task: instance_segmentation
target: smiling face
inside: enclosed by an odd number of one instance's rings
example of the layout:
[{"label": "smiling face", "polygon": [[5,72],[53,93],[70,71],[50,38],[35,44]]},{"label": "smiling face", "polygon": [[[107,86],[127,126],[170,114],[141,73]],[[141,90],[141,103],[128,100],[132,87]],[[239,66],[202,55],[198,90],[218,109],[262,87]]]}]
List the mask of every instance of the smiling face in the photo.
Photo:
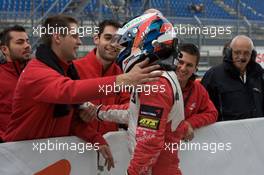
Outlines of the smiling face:
[{"label": "smiling face", "polygon": [[119,51],[119,50],[112,46],[111,41],[117,30],[117,28],[113,26],[109,25],[106,25],[104,29],[100,36],[96,35],[94,38],[94,42],[97,47],[96,54],[97,58],[101,59],[105,62],[113,62],[117,58]]},{"label": "smiling face", "polygon": [[9,34],[10,38],[11,38],[8,44],[1,47],[1,49],[5,56],[6,56],[7,60],[17,60],[21,62],[26,61],[24,60],[30,59],[31,51],[31,47],[29,43],[29,39],[27,34],[26,33],[26,32],[15,31],[11,31]]},{"label": "smiling face", "polygon": [[189,54],[189,53],[182,51],[181,50],[182,55],[183,55],[181,59],[179,60],[176,71],[177,76],[180,84],[182,88],[184,88],[188,82],[190,77],[196,72],[197,68],[197,56]]},{"label": "smiling face", "polygon": [[252,51],[253,49],[253,45],[252,41],[249,38],[241,36],[240,37],[234,38],[230,46],[232,49],[232,58],[234,66],[242,73],[246,70],[246,67],[250,60]]}]

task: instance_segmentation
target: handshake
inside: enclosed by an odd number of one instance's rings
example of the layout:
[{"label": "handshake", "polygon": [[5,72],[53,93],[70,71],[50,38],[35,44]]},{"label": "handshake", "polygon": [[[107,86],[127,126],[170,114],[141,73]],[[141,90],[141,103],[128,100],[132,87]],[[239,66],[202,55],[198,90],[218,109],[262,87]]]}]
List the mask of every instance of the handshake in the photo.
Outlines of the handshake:
[{"label": "handshake", "polygon": [[97,118],[100,108],[103,105],[98,105],[98,106],[93,104],[89,102],[86,102],[82,104],[79,109],[80,109],[79,114],[80,118],[85,122],[87,122],[91,121],[96,118]]}]

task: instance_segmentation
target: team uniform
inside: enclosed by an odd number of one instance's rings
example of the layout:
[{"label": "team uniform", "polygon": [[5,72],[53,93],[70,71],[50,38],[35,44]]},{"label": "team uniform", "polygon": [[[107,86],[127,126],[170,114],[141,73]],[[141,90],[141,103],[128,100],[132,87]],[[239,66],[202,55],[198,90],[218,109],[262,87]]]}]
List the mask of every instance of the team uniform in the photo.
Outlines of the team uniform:
[{"label": "team uniform", "polygon": [[167,76],[161,77],[159,81],[148,83],[147,85],[160,87],[164,87],[164,92],[150,93],[148,96],[145,92],[140,93],[134,92],[132,93],[129,105],[115,106],[101,106],[98,116],[100,119],[128,123],[129,150],[132,155],[132,158],[128,170],[129,174],[159,174],[163,173],[168,174],[179,174],[177,152],[172,153],[168,150],[164,150],[165,143],[175,143],[179,142],[181,135],[176,133],[184,132],[185,129],[182,123],[180,129],[176,130],[180,122],[184,119],[184,115],[182,97],[180,87],[173,79],[177,80],[175,72],[168,72],[172,78]]},{"label": "team uniform", "polygon": [[7,128],[9,122],[11,117],[12,109],[12,103],[14,92],[19,76],[22,71],[18,62],[16,61],[13,61],[9,62],[4,62],[0,64],[0,77],[1,81],[0,82],[0,109],[0,141],[2,137],[2,136]]},{"label": "team uniform", "polygon": [[[103,69],[103,65],[96,57],[96,49],[91,50],[84,58],[73,61],[75,66],[81,79],[87,79],[103,77],[116,75],[123,74],[120,68],[116,63],[111,64],[109,68],[104,72]],[[75,120],[73,132],[80,137],[93,143],[99,143],[100,145],[107,144],[105,140],[102,135],[108,132],[113,131],[117,131],[119,127],[117,123],[110,122],[104,121],[99,121],[95,119],[95,120],[88,122],[87,124],[79,120]],[[92,103],[98,105],[102,104],[107,105],[128,103],[130,95],[127,93],[120,93],[115,96],[89,101]]]},{"label": "team uniform", "polygon": [[[46,47],[42,47],[36,54],[40,58],[31,60],[21,75],[14,93],[13,110],[10,123],[4,136],[4,141],[12,141],[34,139],[51,137],[66,136],[70,135],[70,130],[71,122],[76,111],[74,105],[67,105],[70,104],[76,104],[85,102],[89,100],[95,100],[106,96],[103,92],[99,92],[99,85],[113,85],[116,78],[115,76],[88,80],[74,80],[68,76],[68,72],[72,69],[72,64],[68,64],[60,61],[52,50]],[[115,94],[113,92],[107,95],[110,96]]]}]

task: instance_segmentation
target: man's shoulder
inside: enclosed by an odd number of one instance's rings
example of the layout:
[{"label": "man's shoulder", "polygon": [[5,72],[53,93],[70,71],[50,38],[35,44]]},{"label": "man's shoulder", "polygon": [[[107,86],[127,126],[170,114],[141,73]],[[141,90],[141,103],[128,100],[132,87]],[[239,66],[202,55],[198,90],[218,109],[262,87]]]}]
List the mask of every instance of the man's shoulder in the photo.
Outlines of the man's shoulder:
[{"label": "man's shoulder", "polygon": [[208,91],[208,86],[215,86],[215,84],[218,84],[219,79],[225,79],[224,77],[226,73],[225,72],[225,68],[223,63],[212,67],[207,71],[206,72],[203,77],[201,81],[201,83]]},{"label": "man's shoulder", "polygon": [[79,66],[86,64],[88,62],[89,62],[90,57],[87,55],[85,56],[74,60],[73,63],[76,65],[81,65]]},{"label": "man's shoulder", "polygon": [[212,66],[206,73],[215,74],[213,73],[218,73],[220,71],[224,70],[224,65],[223,64],[219,64],[219,65]]},{"label": "man's shoulder", "polygon": [[0,64],[0,76],[5,72],[6,72],[7,65],[5,64]]},{"label": "man's shoulder", "polygon": [[136,86],[137,88],[136,92],[137,91],[140,95],[140,99],[144,101],[144,103],[147,103],[152,105],[167,106],[171,106],[173,105],[174,95],[172,85],[167,78],[163,77],[160,77],[159,80],[146,83],[142,86]]},{"label": "man's shoulder", "polygon": [[34,59],[31,59],[28,63],[26,67],[30,67],[28,68],[35,67],[49,67],[47,66],[43,63],[37,59],[36,58],[32,58]]},{"label": "man's shoulder", "polygon": [[134,86],[138,89],[142,88],[143,91],[147,89],[149,90],[149,89],[153,90],[153,89],[158,92],[160,92],[161,89],[162,94],[166,93],[170,93],[168,91],[172,92],[172,85],[168,79],[164,77],[160,77],[159,80],[155,81],[147,82],[142,85],[140,85]]},{"label": "man's shoulder", "polygon": [[93,50],[89,52],[84,56],[73,61],[75,65],[82,66],[80,65],[84,65],[88,62],[92,60],[90,59],[96,59],[96,57],[94,51],[95,50]]},{"label": "man's shoulder", "polygon": [[194,90],[196,90],[201,93],[207,92],[207,91],[203,85],[202,85],[200,81],[195,80],[193,83]]},{"label": "man's shoulder", "polygon": [[264,71],[263,67],[259,64],[255,62],[254,64],[253,62],[253,67],[254,65],[253,69],[251,69],[253,72],[263,74],[264,72]]},{"label": "man's shoulder", "polygon": [[202,84],[204,84],[204,81],[209,79],[212,80],[217,79],[221,77],[226,73],[224,73],[225,71],[224,64],[221,64],[211,67],[208,71],[207,70],[203,77],[201,81]]},{"label": "man's shoulder", "polygon": [[98,61],[95,55],[94,51],[90,51],[87,55],[81,58],[77,59],[73,61],[74,65],[76,68],[78,72],[81,79],[85,79],[100,75],[100,74],[102,67],[101,63]]},{"label": "man's shoulder", "polygon": [[0,96],[2,95],[6,95],[2,92],[6,92],[14,88],[17,82],[19,77],[17,73],[14,68],[12,68],[6,64],[4,65],[0,65],[0,80],[1,78],[0,84],[1,89],[0,87],[0,89],[1,93],[0,91]]},{"label": "man's shoulder", "polygon": [[165,77],[160,76],[159,80],[146,83],[145,84],[143,90],[148,90],[153,96],[160,97],[172,98],[173,96],[173,84]]},{"label": "man's shoulder", "polygon": [[9,71],[14,70],[13,67],[12,62],[7,62],[0,64],[0,72],[2,73],[7,72],[11,72]]},{"label": "man's shoulder", "polygon": [[21,72],[21,77],[40,77],[38,78],[48,77],[52,74],[60,74],[53,69],[44,63],[35,58],[31,60],[30,61],[24,69],[22,73]]},{"label": "man's shoulder", "polygon": [[199,80],[194,80],[193,83],[194,87],[200,87],[198,88],[202,87],[203,87],[203,86]]}]

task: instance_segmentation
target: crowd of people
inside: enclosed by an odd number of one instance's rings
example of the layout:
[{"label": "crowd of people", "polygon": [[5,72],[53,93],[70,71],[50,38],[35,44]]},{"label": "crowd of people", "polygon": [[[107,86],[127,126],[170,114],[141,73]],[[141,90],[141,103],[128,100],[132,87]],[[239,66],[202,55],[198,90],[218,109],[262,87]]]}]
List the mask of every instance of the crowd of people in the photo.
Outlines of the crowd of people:
[{"label": "crowd of people", "polygon": [[[129,137],[129,150],[131,154],[131,158],[127,172],[128,175],[149,174],[181,174],[177,152],[172,153],[164,149],[164,143],[178,143],[182,140],[189,141],[194,138],[194,131],[198,128],[220,121],[244,119],[264,116],[264,78],[263,69],[255,62],[256,56],[253,42],[248,36],[240,35],[233,38],[224,51],[223,63],[207,71],[201,82],[196,80],[196,73],[200,58],[199,48],[191,43],[181,43],[177,45],[175,33],[172,24],[158,11],[154,9],[148,9],[143,15],[136,17],[122,26],[116,20],[104,20],[99,25],[99,33],[93,37],[95,48],[82,58],[77,60],[77,49],[82,43],[77,33],[47,33],[41,37],[42,43],[38,47],[34,58],[30,59],[31,51],[28,35],[22,26],[14,26],[3,30],[0,34],[0,49],[5,58],[0,65],[0,141],[4,142],[76,135],[87,142],[99,143],[99,151],[106,160],[108,171],[114,166],[114,159],[107,141],[103,138],[104,134],[111,131],[118,131],[121,127],[126,129]],[[72,17],[63,15],[49,17],[43,22],[43,27],[66,27],[70,29],[78,29],[78,21]],[[98,88],[105,86],[119,87],[125,85],[136,87],[148,85],[152,87],[163,87],[163,92],[157,91],[147,94],[136,90],[105,93]]]}]

